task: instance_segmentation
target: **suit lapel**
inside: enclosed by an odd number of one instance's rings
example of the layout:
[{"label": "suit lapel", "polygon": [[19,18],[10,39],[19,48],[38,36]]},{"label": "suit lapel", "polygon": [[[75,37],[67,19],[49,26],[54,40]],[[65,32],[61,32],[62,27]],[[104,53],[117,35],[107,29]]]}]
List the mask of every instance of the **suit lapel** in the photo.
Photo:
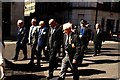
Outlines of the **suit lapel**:
[{"label": "suit lapel", "polygon": [[64,45],[65,45],[67,35],[65,33],[64,36],[64,41],[63,39],[64,43],[63,41]]}]

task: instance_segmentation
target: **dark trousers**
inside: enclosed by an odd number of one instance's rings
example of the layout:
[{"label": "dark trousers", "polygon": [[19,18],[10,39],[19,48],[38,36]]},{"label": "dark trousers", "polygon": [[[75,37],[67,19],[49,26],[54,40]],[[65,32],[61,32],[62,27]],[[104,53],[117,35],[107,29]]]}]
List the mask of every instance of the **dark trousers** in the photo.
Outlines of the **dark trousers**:
[{"label": "dark trousers", "polygon": [[27,45],[25,44],[16,44],[16,53],[14,58],[17,59],[18,59],[18,57],[20,50],[22,50],[24,55],[24,58],[28,59],[27,58]]},{"label": "dark trousers", "polygon": [[43,49],[43,54],[45,57],[46,61],[50,60],[49,59],[49,55],[47,49],[46,51],[44,46],[43,48],[42,51]]},{"label": "dark trousers", "polygon": [[58,63],[58,58],[56,57],[57,53],[57,50],[55,49],[50,49],[49,56],[49,74],[48,72],[49,76],[53,76],[53,73],[54,69]]},{"label": "dark trousers", "polygon": [[40,62],[42,50],[44,47],[40,46],[38,46],[38,50],[37,57],[37,66],[40,66]]},{"label": "dark trousers", "polygon": [[94,42],[94,54],[100,54],[101,46],[102,46],[102,42]]},{"label": "dark trousers", "polygon": [[34,56],[36,55],[37,57],[37,52],[36,48],[37,44],[33,44],[32,46],[31,44],[31,61],[33,64],[34,60]]},{"label": "dark trousers", "polygon": [[59,77],[63,78],[60,80],[64,80],[65,78],[66,72],[68,67],[70,66],[71,69],[73,73],[73,80],[79,80],[79,75],[77,67],[77,64],[72,64],[72,60],[70,60],[68,55],[67,55],[63,58],[62,62],[60,76]]},{"label": "dark trousers", "polygon": [[82,44],[81,46],[80,44],[80,64],[82,64],[85,52],[86,46],[86,44]]}]

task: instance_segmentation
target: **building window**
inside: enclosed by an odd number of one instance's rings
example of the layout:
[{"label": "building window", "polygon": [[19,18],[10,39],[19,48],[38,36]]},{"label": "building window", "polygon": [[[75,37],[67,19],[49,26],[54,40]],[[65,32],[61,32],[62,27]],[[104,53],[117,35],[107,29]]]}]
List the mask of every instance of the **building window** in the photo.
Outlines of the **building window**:
[{"label": "building window", "polygon": [[120,31],[119,30],[119,20],[117,20],[116,25],[116,32]]},{"label": "building window", "polygon": [[113,33],[114,31],[113,32],[114,26],[114,24],[115,20],[113,19],[107,19],[107,22],[106,27],[107,27],[106,31],[109,33]]}]

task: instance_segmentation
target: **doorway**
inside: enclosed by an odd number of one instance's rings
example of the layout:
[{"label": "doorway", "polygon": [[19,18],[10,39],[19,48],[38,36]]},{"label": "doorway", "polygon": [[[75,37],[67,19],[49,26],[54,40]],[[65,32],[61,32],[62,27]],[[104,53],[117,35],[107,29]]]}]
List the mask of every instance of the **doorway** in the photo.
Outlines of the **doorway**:
[{"label": "doorway", "polygon": [[107,33],[113,33],[114,25],[115,20],[111,19],[107,19],[106,30]]}]

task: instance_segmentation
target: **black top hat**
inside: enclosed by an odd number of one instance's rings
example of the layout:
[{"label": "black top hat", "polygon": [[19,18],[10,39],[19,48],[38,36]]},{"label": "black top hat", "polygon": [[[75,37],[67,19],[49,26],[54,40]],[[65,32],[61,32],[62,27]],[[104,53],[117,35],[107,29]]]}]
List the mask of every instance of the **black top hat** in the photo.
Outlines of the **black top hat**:
[{"label": "black top hat", "polygon": [[80,23],[83,24],[88,22],[84,20],[81,20]]}]

